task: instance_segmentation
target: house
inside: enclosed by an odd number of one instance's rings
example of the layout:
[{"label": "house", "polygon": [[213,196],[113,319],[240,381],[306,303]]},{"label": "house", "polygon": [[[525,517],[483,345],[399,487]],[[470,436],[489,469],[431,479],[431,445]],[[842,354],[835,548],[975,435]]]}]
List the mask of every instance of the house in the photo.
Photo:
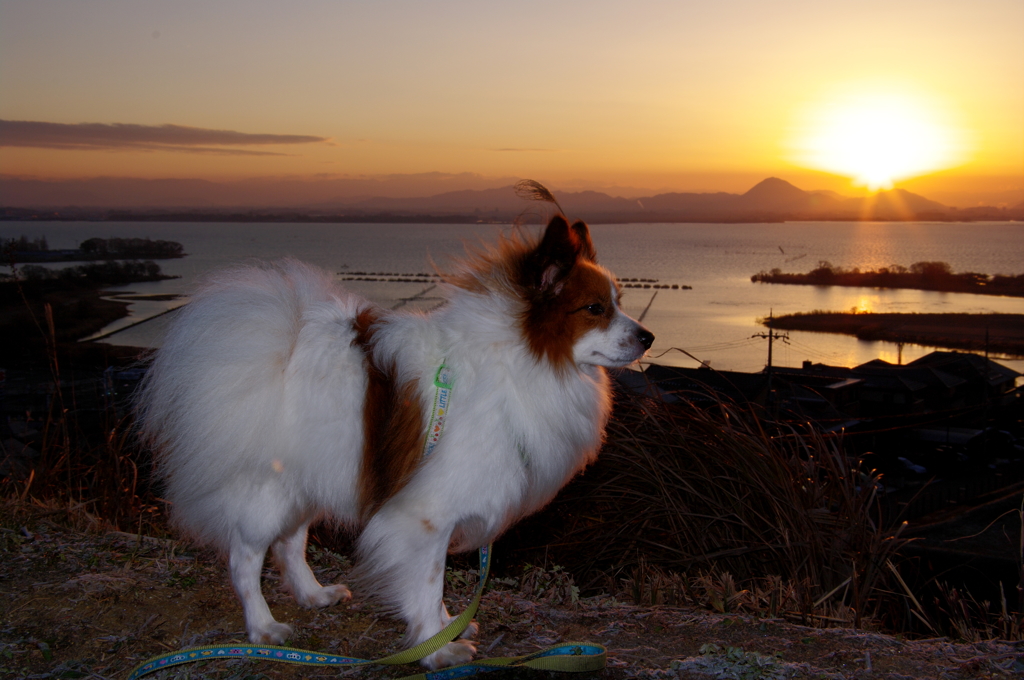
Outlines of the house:
[{"label": "house", "polygon": [[924,414],[944,413],[949,415],[980,414],[991,405],[1007,405],[1017,394],[1016,381],[1021,374],[994,361],[975,354],[937,351],[906,365],[897,365],[877,359],[852,368],[805,362],[800,368],[777,367],[757,373],[712,370],[708,367],[690,368],[651,365],[641,374],[632,375],[628,386],[671,401],[682,398],[698,404],[711,404],[720,400],[759,404],[784,418],[836,421],[863,418],[903,418],[907,426]]}]

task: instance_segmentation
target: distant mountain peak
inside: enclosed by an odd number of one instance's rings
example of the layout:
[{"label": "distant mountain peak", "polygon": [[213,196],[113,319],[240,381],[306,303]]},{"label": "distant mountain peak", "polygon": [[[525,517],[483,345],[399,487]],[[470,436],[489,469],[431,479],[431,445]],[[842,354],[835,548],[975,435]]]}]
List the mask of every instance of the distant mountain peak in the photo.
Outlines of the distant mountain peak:
[{"label": "distant mountain peak", "polygon": [[807,193],[785,180],[775,177],[770,177],[761,181],[745,193],[744,196],[754,196],[777,195],[784,192],[790,195],[803,195]]},{"label": "distant mountain peak", "polygon": [[804,209],[808,204],[811,198],[807,192],[780,178],[770,177],[760,182],[740,197],[740,203],[746,207],[769,210],[781,210],[786,211]]}]

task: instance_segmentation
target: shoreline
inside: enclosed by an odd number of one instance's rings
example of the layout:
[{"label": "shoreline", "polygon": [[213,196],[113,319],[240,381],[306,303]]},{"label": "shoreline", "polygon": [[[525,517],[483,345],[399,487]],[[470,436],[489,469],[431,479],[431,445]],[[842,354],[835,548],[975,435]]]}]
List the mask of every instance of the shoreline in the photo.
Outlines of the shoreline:
[{"label": "shoreline", "polygon": [[1009,356],[1014,359],[1024,358],[1024,314],[894,313],[809,312],[787,315],[761,320],[761,324],[776,329],[852,335],[861,340],[914,344],[953,350],[986,351]]},{"label": "shoreline", "polygon": [[[121,299],[132,294],[125,292],[114,298],[108,291],[112,284],[89,282],[80,282],[72,286],[63,286],[57,281],[22,282],[20,291],[10,282],[0,285],[0,367],[10,370],[31,366],[45,366],[56,357],[69,361],[80,368],[109,363],[112,359],[120,363],[133,361],[144,348],[107,344],[85,339],[98,334],[110,324],[128,316],[129,299]],[[47,316],[47,307],[52,321],[52,333]]]}]

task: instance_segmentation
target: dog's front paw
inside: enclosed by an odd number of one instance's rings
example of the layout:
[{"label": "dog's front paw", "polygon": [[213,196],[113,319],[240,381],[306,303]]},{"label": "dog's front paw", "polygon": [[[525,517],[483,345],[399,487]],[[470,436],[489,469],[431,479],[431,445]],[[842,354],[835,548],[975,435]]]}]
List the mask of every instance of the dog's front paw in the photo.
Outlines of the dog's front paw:
[{"label": "dog's front paw", "polygon": [[290,625],[274,621],[264,627],[249,631],[249,641],[256,644],[282,645],[293,633],[293,629]]},{"label": "dog's front paw", "polygon": [[471,661],[476,651],[475,645],[470,640],[460,639],[448,644],[436,652],[425,657],[420,661],[421,665],[431,670],[467,663]]},{"label": "dog's front paw", "polygon": [[296,598],[299,604],[304,607],[311,608],[320,608],[335,605],[341,601],[351,599],[351,591],[345,586],[341,584],[334,585],[323,587],[300,598]]}]

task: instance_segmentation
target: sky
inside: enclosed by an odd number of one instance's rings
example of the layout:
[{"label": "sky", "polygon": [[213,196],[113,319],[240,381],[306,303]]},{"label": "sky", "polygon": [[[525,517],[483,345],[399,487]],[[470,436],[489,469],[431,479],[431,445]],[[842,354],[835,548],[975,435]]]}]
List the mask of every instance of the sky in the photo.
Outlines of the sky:
[{"label": "sky", "polygon": [[1024,3],[1020,0],[828,0],[792,0],[504,2],[396,1],[190,2],[0,0],[0,176],[45,179],[115,177],[227,180],[279,177],[298,179],[439,175],[476,187],[529,176],[557,189],[598,189],[629,196],[661,191],[744,191],[764,177],[779,176],[807,189],[830,189],[846,193],[898,186],[957,205],[1024,201]]}]

